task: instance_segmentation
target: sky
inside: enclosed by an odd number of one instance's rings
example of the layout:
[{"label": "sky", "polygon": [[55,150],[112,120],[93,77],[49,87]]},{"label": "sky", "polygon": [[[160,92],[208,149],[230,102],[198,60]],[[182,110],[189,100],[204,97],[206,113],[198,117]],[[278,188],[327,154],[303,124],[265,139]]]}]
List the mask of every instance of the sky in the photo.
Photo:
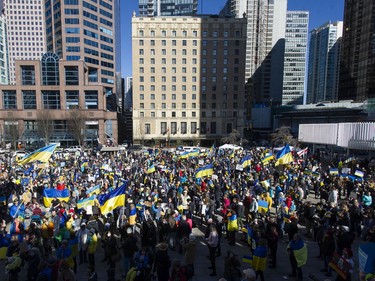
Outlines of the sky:
[{"label": "sky", "polygon": [[[328,21],[334,22],[338,20],[343,20],[344,0],[288,0],[288,11],[309,11],[309,30],[316,28]],[[138,12],[138,0],[121,0],[121,71],[124,78],[132,75],[131,64],[131,19],[133,11]],[[199,5],[198,7],[199,13],[210,14],[217,14],[224,5],[227,0],[199,0]]]}]

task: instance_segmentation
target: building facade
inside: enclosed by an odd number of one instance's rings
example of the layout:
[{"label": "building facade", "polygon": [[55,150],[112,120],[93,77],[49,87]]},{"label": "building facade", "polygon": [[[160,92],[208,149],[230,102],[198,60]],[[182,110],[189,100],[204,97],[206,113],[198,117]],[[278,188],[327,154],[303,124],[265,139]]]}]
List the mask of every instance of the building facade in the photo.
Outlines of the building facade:
[{"label": "building facade", "polygon": [[345,0],[344,13],[344,20],[341,57],[340,69],[339,96],[340,101],[350,99],[357,101],[362,101],[375,98],[375,21],[375,4],[373,0]]},{"label": "building facade", "polygon": [[9,80],[10,84],[14,84],[16,79],[15,74],[15,64],[16,60],[40,60],[42,56],[46,51],[45,21],[44,6],[44,0],[17,1],[18,0],[3,0],[4,4],[4,13],[6,21],[6,29],[7,37],[9,65]]},{"label": "building facade", "polygon": [[69,120],[80,118],[85,122],[82,128],[84,132],[84,139],[88,144],[96,142],[98,138],[102,144],[107,138],[117,142],[117,119],[116,112],[106,111],[105,86],[90,82],[88,67],[83,61],[71,61],[61,60],[57,54],[45,53],[40,61],[32,60],[16,60],[15,71],[16,83],[11,85],[0,85],[0,141],[9,142],[21,140],[31,143],[43,139],[52,142],[59,142],[67,145],[75,142],[77,137],[69,126]]},{"label": "building facade", "polygon": [[199,17],[156,17],[150,18],[134,16],[132,20],[132,41],[133,75],[132,79],[133,91],[133,134],[134,142],[154,141],[167,145],[177,142],[191,143],[209,139],[213,141],[217,140],[236,129],[243,135],[243,131],[246,125],[246,115],[247,101],[243,80],[245,67],[246,19]]},{"label": "building facade", "polygon": [[306,103],[317,103],[323,101],[338,101],[338,86],[339,80],[340,58],[341,44],[343,25],[343,21],[338,21],[333,23],[328,22],[314,29],[310,32],[310,40],[309,51],[308,68],[307,91]]},{"label": "building facade", "polygon": [[245,82],[250,78],[252,78],[253,87],[254,103],[262,103],[268,104],[273,102],[275,104],[281,104],[282,100],[283,70],[285,30],[287,6],[287,0],[228,0],[221,14],[227,16],[233,16],[241,18],[245,15],[247,20],[247,37]]},{"label": "building facade", "polygon": [[308,31],[309,13],[305,11],[288,11],[287,13],[285,39],[285,44],[283,82],[282,105],[295,104],[304,104],[305,83],[306,59],[308,36]]},{"label": "building facade", "polygon": [[[1,9],[0,11],[0,84],[9,84],[9,66],[8,49],[7,45],[6,26],[5,15],[1,13]],[[1,2],[0,4],[0,10],[1,8]]]},{"label": "building facade", "polygon": [[91,83],[96,83],[104,85],[105,93],[107,100],[107,110],[116,111],[116,71],[119,72],[119,65],[120,51],[119,47],[120,33],[118,20],[120,8],[120,0],[80,1],[76,0],[62,1],[57,1],[45,0],[46,25],[47,51],[57,54],[61,59],[69,61],[77,61],[81,60],[85,62],[88,68],[89,79]]},{"label": "building facade", "polygon": [[139,0],[139,16],[142,17],[165,16],[189,16],[197,14],[198,0]]}]

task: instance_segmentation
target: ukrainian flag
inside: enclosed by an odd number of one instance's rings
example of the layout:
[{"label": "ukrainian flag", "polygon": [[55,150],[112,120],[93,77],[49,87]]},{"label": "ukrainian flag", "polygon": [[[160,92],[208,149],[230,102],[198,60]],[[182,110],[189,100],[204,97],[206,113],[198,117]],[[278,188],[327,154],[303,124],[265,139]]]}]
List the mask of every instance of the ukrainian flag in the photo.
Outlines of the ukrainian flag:
[{"label": "ukrainian flag", "polygon": [[2,234],[0,236],[0,260],[3,259],[7,258],[6,257],[7,250],[10,244],[10,239],[8,238]]},{"label": "ukrainian flag", "polygon": [[267,163],[274,159],[274,157],[272,153],[270,152],[266,154],[262,159],[263,160],[261,160],[263,164],[269,164]]},{"label": "ukrainian flag", "polygon": [[318,177],[320,175],[319,172],[312,172],[312,174],[313,176]]},{"label": "ukrainian flag", "polygon": [[101,211],[104,215],[110,212],[118,207],[124,206],[125,204],[125,193],[127,188],[128,182],[127,180],[123,185],[112,191],[106,194],[100,195],[99,194],[98,199],[100,206]]},{"label": "ukrainian flag", "polygon": [[251,159],[252,159],[250,155],[246,155],[246,156],[242,158],[240,164],[241,164],[243,168],[245,168],[251,165]]},{"label": "ukrainian flag", "polygon": [[0,196],[0,206],[4,206],[7,205],[7,200],[6,196]]},{"label": "ukrainian flag", "polygon": [[18,162],[19,165],[23,165],[29,163],[29,162],[38,161],[42,162],[47,163],[52,155],[57,146],[57,144],[50,144],[50,145],[43,147],[27,155],[23,158],[18,161]]},{"label": "ukrainian flag", "polygon": [[153,164],[149,166],[147,170],[147,174],[149,174],[155,172],[155,168],[154,164]]},{"label": "ukrainian flag", "polygon": [[267,212],[268,210],[268,202],[263,200],[259,200],[258,203],[258,212],[263,213]]},{"label": "ukrainian flag", "polygon": [[90,188],[86,191],[86,194],[91,196],[91,195],[95,194],[99,194],[101,190],[100,189],[100,185],[95,185],[97,186],[94,186]]},{"label": "ukrainian flag", "polygon": [[364,172],[360,171],[361,170],[356,170],[354,175],[358,177],[359,177],[363,178],[364,176]]},{"label": "ukrainian flag", "polygon": [[338,168],[331,168],[329,172],[331,175],[335,175],[338,174]]},{"label": "ukrainian flag", "polygon": [[87,166],[88,168],[88,162],[84,162],[81,166],[81,171],[83,172],[84,171]]},{"label": "ukrainian flag", "polygon": [[129,215],[128,221],[130,225],[135,225],[136,223],[137,214],[137,210],[138,209],[134,208],[130,210]]},{"label": "ukrainian flag", "polygon": [[195,174],[195,178],[201,178],[207,176],[211,176],[213,173],[213,164],[208,164],[210,165],[207,165],[203,167],[201,167],[197,169]]},{"label": "ukrainian flag", "polygon": [[59,199],[57,200],[68,202],[70,198],[70,193],[68,189],[60,190],[59,190],[52,188],[45,188],[43,192],[43,200],[45,207],[49,207],[51,206],[51,202],[55,199]]},{"label": "ukrainian flag", "polygon": [[287,144],[277,153],[276,157],[277,161],[276,160],[275,166],[286,164],[288,164],[294,161],[293,159],[292,152],[291,152],[289,144]]},{"label": "ukrainian flag", "polygon": [[77,204],[77,208],[80,209],[84,209],[88,207],[89,206],[93,206],[94,204],[94,202],[95,198],[93,194],[91,197],[90,195],[90,197],[79,200],[78,200]]},{"label": "ukrainian flag", "polygon": [[235,154],[235,151],[233,150],[230,155],[230,158],[234,158]]},{"label": "ukrainian flag", "polygon": [[184,152],[179,155],[179,158],[185,159],[186,158],[195,157],[199,156],[199,152],[200,154],[199,150],[195,150],[191,151],[188,151]]},{"label": "ukrainian flag", "polygon": [[253,257],[249,255],[244,255],[242,258],[242,262],[247,263],[251,265],[252,265]]},{"label": "ukrainian flag", "polygon": [[308,169],[305,169],[303,172],[304,175],[312,175],[312,170]]}]

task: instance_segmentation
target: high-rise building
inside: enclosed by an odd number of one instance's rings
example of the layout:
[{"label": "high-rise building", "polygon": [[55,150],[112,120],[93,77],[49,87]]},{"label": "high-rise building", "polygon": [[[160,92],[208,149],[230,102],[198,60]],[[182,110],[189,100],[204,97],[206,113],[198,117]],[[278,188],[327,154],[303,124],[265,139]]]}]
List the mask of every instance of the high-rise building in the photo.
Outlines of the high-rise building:
[{"label": "high-rise building", "polygon": [[132,79],[133,91],[133,132],[134,142],[153,141],[163,144],[195,142],[209,140],[213,141],[218,140],[235,130],[239,131],[242,136],[246,125],[246,118],[247,98],[245,94],[244,83],[246,36],[246,19],[203,17],[159,17],[147,18],[134,16],[132,20],[132,43],[133,75]]},{"label": "high-rise building", "polygon": [[19,1],[17,0],[3,0],[4,4],[4,12],[6,20],[6,28],[8,48],[9,68],[9,82],[13,85],[15,82],[15,60],[40,60],[43,55],[46,51],[45,23],[44,0]]},{"label": "high-rise building", "polygon": [[247,17],[247,36],[246,59],[246,73],[244,82],[251,78],[252,80],[254,100],[255,103],[267,103],[281,104],[282,100],[283,70],[285,30],[287,5],[287,0],[228,0],[220,15],[233,16],[238,18]]},{"label": "high-rise building", "polygon": [[342,44],[339,84],[339,100],[347,100],[351,99],[359,102],[375,98],[375,21],[375,2],[372,0],[346,0],[344,8],[344,18]]},{"label": "high-rise building", "polygon": [[[9,69],[8,52],[7,43],[6,28],[6,24],[5,15],[1,12],[1,8],[0,9],[0,84],[9,84]],[[1,4],[0,2],[0,8]]]},{"label": "high-rise building", "polygon": [[343,21],[338,21],[333,23],[329,22],[325,23],[319,27],[312,30],[310,34],[309,55],[308,62],[307,91],[306,103],[316,103],[324,101],[338,101],[338,86],[339,80],[340,58],[341,43],[343,27]]},{"label": "high-rise building", "polygon": [[305,83],[306,61],[306,57],[308,37],[308,31],[309,13],[306,11],[288,11],[286,19],[285,44],[283,82],[282,105],[299,104],[304,104]]},{"label": "high-rise building", "polygon": [[139,16],[143,17],[166,16],[188,16],[195,15],[197,12],[198,0],[139,0]]},{"label": "high-rise building", "polygon": [[118,20],[120,7],[120,0],[82,1],[75,0],[67,1],[57,1],[45,0],[47,52],[56,53],[61,59],[69,61],[75,61],[82,60],[87,64],[88,68],[90,82],[100,83],[104,85],[106,95],[108,99],[108,110],[116,110],[116,100],[115,91],[116,73],[119,69],[118,62],[120,51],[118,42],[120,33]]}]

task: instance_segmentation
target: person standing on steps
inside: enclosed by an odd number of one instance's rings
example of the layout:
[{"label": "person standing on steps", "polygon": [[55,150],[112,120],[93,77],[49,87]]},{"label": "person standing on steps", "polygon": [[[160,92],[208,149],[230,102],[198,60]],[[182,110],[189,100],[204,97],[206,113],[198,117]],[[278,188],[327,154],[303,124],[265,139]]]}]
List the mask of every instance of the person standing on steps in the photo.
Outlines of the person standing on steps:
[{"label": "person standing on steps", "polygon": [[210,261],[211,263],[211,267],[208,268],[211,269],[212,269],[212,274],[211,272],[210,276],[216,276],[216,251],[219,239],[218,233],[217,232],[216,227],[213,223],[210,227],[210,230],[208,238],[206,238],[207,244],[208,244]]}]

